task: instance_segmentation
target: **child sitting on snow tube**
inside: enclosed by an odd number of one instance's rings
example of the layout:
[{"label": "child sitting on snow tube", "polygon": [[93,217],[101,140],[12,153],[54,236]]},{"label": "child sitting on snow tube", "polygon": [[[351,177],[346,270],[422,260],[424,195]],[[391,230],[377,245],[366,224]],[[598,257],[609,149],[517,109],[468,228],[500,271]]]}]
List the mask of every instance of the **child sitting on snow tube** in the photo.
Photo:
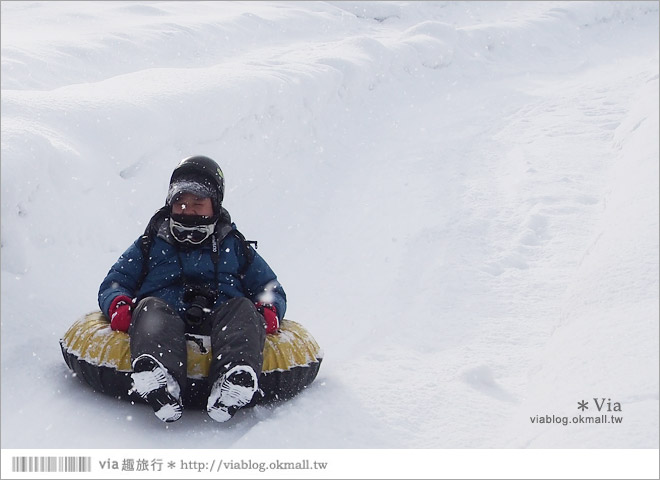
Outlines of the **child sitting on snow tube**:
[{"label": "child sitting on snow tube", "polygon": [[188,387],[186,334],[209,336],[212,354],[208,377],[209,390],[206,402],[207,413],[214,420],[223,422],[231,418],[237,410],[251,403],[259,387],[266,336],[277,332],[286,309],[286,295],[274,272],[237,229],[222,204],[224,196],[224,176],[218,164],[208,157],[194,156],[183,159],[173,171],[165,204],[151,219],[144,234],[124,252],[110,270],[99,289],[99,307],[111,321],[111,329],[129,333],[130,341],[132,392],[146,401],[163,422],[177,421],[183,413],[182,399]]}]

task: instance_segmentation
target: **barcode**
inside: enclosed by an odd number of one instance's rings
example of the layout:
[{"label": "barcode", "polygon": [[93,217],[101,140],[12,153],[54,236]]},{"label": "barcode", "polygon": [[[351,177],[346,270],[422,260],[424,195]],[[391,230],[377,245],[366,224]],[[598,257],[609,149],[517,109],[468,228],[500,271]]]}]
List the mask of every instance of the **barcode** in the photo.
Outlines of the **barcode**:
[{"label": "barcode", "polygon": [[91,457],[65,457],[43,456],[22,456],[20,457],[12,457],[12,472],[91,472]]}]

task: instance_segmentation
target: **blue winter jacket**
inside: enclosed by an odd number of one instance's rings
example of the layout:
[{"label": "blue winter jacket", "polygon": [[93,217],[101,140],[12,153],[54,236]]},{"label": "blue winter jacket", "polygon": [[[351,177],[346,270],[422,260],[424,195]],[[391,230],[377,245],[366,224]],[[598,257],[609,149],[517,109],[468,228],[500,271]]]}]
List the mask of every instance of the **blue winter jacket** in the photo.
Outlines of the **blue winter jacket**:
[{"label": "blue winter jacket", "polygon": [[[101,311],[109,317],[109,308],[114,298],[119,295],[125,295],[138,300],[150,296],[160,297],[183,316],[190,303],[184,302],[184,283],[211,286],[220,293],[213,308],[234,297],[246,297],[255,302],[261,301],[275,305],[280,321],[286,310],[286,295],[274,272],[259,254],[249,245],[249,255],[240,241],[231,231],[236,229],[234,224],[219,225],[219,260],[215,267],[211,253],[212,245],[210,240],[194,248],[180,248],[169,232],[169,222],[166,218],[161,224],[151,246],[148,262],[148,272],[141,286],[137,286],[142,272],[143,256],[139,238],[123,253],[112,267],[100,286],[98,300]],[[250,263],[248,255],[253,257]]]}]

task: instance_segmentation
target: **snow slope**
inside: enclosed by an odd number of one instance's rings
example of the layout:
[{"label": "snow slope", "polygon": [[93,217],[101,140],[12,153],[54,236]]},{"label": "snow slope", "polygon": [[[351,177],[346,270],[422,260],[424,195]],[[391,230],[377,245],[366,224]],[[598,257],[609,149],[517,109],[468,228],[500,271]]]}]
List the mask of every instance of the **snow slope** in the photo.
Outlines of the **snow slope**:
[{"label": "snow slope", "polygon": [[[311,448],[658,448],[658,2],[198,2],[8,2],[2,2],[2,448]],[[57,342],[75,318],[96,309],[97,288],[107,271],[164,200],[171,170],[183,156],[207,154],[220,162],[227,180],[226,206],[245,235],[259,240],[259,251],[275,269],[289,296],[288,318],[304,323],[326,351],[317,382],[290,402],[243,411],[227,425],[216,425],[203,412],[189,411],[177,424],[161,425],[146,406],[135,406],[95,393],[69,374]],[[532,424],[530,416],[578,416],[577,401],[590,400],[594,413],[594,397],[622,405],[622,425]]]}]

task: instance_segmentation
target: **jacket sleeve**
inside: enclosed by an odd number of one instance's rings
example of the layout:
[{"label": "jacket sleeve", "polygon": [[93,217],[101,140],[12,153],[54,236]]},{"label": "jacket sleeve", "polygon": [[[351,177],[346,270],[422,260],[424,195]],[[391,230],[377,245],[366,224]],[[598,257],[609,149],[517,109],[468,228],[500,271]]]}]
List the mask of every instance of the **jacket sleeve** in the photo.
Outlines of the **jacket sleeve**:
[{"label": "jacket sleeve", "polygon": [[272,304],[276,307],[279,320],[281,321],[286,311],[286,294],[276,275],[271,268],[261,256],[250,246],[253,257],[252,261],[247,268],[243,277],[242,282],[250,299],[255,302],[260,302]]},{"label": "jacket sleeve", "polygon": [[98,301],[100,309],[105,315],[109,317],[109,308],[113,299],[119,295],[126,295],[132,298],[136,296],[136,289],[142,270],[143,257],[138,239],[123,253],[109,271],[99,288]]}]

